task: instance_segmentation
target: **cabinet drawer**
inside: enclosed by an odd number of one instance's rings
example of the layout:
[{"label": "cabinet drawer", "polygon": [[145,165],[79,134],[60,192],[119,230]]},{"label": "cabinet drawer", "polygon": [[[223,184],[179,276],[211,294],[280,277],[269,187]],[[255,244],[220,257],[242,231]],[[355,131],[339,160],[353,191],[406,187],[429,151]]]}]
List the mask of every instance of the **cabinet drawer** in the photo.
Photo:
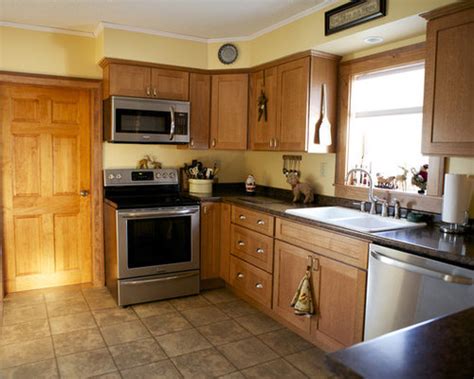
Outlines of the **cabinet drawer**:
[{"label": "cabinet drawer", "polygon": [[232,245],[231,252],[234,255],[270,273],[273,271],[273,238],[261,234],[236,225],[232,225],[231,234]]},{"label": "cabinet drawer", "polygon": [[267,214],[235,206],[232,206],[232,223],[237,224],[270,236],[273,236],[274,230],[274,217]]},{"label": "cabinet drawer", "polygon": [[363,269],[367,269],[368,251],[369,243],[355,238],[348,237],[344,235],[297,223],[278,218],[276,219],[276,238],[281,240],[317,253]]},{"label": "cabinet drawer", "polygon": [[230,284],[234,287],[240,290],[253,299],[266,307],[271,308],[272,290],[272,276],[266,272],[253,266],[234,256],[231,256],[230,265]]}]

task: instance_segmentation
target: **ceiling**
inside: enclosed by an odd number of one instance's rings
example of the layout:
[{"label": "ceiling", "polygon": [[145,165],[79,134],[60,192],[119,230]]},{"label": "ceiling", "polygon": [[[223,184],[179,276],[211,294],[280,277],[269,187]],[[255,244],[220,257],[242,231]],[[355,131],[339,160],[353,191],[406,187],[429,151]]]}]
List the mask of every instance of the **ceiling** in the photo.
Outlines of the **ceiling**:
[{"label": "ceiling", "polygon": [[0,0],[0,22],[14,23],[56,28],[89,33],[94,33],[101,22],[113,24],[117,26],[166,33],[171,33],[201,39],[251,38],[275,27],[315,11],[335,1],[336,0]]}]

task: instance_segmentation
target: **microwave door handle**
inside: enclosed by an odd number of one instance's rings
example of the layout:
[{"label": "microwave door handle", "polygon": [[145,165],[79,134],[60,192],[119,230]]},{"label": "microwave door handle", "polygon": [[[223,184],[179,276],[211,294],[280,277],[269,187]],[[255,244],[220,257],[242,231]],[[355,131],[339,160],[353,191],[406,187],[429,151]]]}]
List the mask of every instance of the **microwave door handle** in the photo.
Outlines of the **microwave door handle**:
[{"label": "microwave door handle", "polygon": [[175,131],[175,115],[174,108],[175,107],[171,106],[170,107],[171,122],[170,127],[170,135],[169,140],[173,140]]}]

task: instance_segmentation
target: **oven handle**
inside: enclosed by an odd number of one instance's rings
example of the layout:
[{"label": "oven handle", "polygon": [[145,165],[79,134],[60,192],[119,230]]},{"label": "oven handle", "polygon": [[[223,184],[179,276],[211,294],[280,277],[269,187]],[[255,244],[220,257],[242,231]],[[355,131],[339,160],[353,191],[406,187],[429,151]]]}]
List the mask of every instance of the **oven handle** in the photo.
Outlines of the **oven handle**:
[{"label": "oven handle", "polygon": [[153,217],[158,216],[156,217],[167,216],[177,216],[198,213],[199,209],[186,209],[184,210],[175,210],[171,211],[167,210],[161,211],[139,212],[130,212],[120,213],[119,215],[124,218],[129,219],[146,218]]},{"label": "oven handle", "polygon": [[172,280],[185,278],[198,275],[198,273],[194,272],[193,273],[189,273],[185,274],[172,276],[161,278],[148,279],[136,281],[126,281],[122,282],[122,285],[132,285],[148,283],[160,282]]},{"label": "oven handle", "polygon": [[172,106],[169,107],[170,110],[171,118],[170,133],[169,140],[173,140],[175,131],[175,116],[174,107]]}]

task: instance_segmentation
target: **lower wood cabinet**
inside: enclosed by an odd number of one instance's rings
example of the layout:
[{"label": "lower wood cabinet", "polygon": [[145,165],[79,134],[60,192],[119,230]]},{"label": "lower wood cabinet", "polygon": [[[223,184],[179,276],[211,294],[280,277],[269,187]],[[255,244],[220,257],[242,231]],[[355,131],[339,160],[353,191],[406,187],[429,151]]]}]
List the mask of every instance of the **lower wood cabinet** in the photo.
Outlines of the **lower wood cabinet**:
[{"label": "lower wood cabinet", "polygon": [[221,204],[217,202],[205,202],[201,204],[201,254],[200,258],[201,266],[201,280],[219,278],[220,269],[220,210]]}]

